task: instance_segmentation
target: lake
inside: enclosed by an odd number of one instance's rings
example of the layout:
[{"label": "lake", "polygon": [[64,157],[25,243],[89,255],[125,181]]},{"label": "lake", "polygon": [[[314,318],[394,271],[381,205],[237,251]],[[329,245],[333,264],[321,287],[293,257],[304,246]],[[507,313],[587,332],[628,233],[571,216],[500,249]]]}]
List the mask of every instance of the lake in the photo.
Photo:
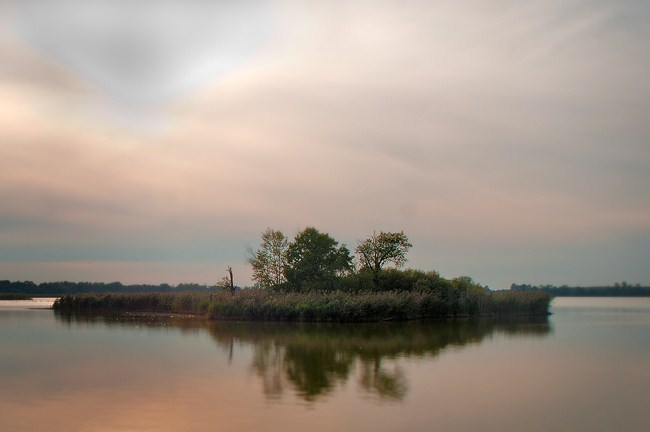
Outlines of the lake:
[{"label": "lake", "polygon": [[180,317],[73,317],[45,309],[30,309],[34,303],[0,301],[0,431],[329,431],[633,431],[647,431],[650,420],[650,298],[558,298],[553,301],[551,317],[534,319],[364,324],[349,325],[215,322],[211,323]]}]

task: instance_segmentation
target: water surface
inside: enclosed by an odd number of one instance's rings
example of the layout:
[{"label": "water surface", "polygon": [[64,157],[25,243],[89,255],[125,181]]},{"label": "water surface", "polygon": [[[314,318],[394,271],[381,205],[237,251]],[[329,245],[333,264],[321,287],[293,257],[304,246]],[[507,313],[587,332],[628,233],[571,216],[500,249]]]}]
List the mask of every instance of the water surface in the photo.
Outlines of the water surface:
[{"label": "water surface", "polygon": [[78,317],[0,303],[0,430],[15,431],[262,431],[396,431],[447,431],[470,430],[495,431],[646,431],[650,418],[647,407],[650,396],[650,299],[627,299],[559,298],[554,301],[552,317],[540,319],[346,325],[208,322],[176,317]]}]

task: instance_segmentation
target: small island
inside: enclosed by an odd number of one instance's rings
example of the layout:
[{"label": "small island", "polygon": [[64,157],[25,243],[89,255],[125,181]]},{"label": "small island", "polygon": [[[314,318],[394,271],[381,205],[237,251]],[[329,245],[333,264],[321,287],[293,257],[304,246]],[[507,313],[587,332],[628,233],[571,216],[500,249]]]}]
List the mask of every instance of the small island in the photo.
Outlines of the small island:
[{"label": "small island", "polygon": [[491,292],[460,286],[453,281],[446,281],[446,287],[428,290],[398,291],[394,290],[362,293],[353,293],[341,291],[276,292],[255,288],[242,290],[233,294],[223,291],[209,294],[198,292],[166,293],[116,293],[94,294],[67,294],[57,300],[52,307],[57,311],[71,313],[169,313],[195,315],[217,320],[245,320],[317,322],[360,322],[427,319],[458,317],[513,316],[532,316],[547,315],[551,297],[544,293]]},{"label": "small island", "polygon": [[492,291],[465,276],[447,279],[432,271],[401,269],[406,261],[406,253],[412,246],[404,232],[386,232],[374,233],[356,245],[356,261],[345,245],[339,245],[330,235],[308,226],[291,241],[281,232],[270,228],[263,232],[259,250],[248,250],[255,287],[240,289],[234,285],[232,270],[228,267],[228,274],[217,286],[196,290],[175,290],[171,287],[163,292],[72,293],[64,295],[53,304],[56,311],[68,313],[170,313],[200,316],[216,320],[246,320],[316,322],[350,322],[395,321],[465,317],[506,316],[531,316],[548,315],[551,295],[541,292]]}]

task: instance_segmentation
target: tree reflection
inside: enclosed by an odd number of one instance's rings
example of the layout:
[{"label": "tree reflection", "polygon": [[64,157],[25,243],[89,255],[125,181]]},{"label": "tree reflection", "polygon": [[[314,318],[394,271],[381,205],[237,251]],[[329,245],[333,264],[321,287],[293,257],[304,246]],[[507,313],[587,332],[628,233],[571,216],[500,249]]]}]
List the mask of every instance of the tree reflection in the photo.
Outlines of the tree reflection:
[{"label": "tree reflection", "polygon": [[276,345],[272,340],[262,341],[254,345],[254,353],[252,365],[253,369],[262,380],[264,393],[267,397],[276,398],[282,395],[284,388],[283,382],[284,368],[284,350]]},{"label": "tree reflection", "polygon": [[512,337],[544,337],[552,331],[546,317],[511,320],[458,320],[454,321],[354,324],[318,324],[247,322],[209,322],[183,317],[139,314],[104,316],[73,315],[57,313],[58,320],[66,325],[82,325],[133,326],[172,329],[195,333],[206,329],[211,337],[226,354],[230,362],[239,360],[237,346],[251,346],[252,352],[251,371],[261,379],[263,393],[270,399],[279,399],[288,390],[311,403],[332,393],[352,379],[361,391],[387,401],[400,401],[408,394],[408,379],[401,365],[408,358],[435,357],[451,347],[456,349],[471,344],[477,344],[497,335]]},{"label": "tree reflection", "polygon": [[307,400],[315,400],[318,396],[330,392],[338,382],[344,383],[347,379],[354,361],[354,357],[350,353],[338,351],[329,347],[316,347],[293,345],[288,345],[285,350],[284,362],[287,378],[298,389],[300,394]]},{"label": "tree reflection", "polygon": [[406,394],[408,389],[403,370],[399,365],[395,364],[389,369],[382,366],[382,360],[379,356],[373,361],[361,360],[361,371],[359,380],[359,384],[367,391],[376,394],[385,399],[401,400]]},{"label": "tree reflection", "polygon": [[545,317],[535,319],[499,321],[490,320],[425,323],[421,322],[343,325],[327,324],[239,323],[220,322],[211,324],[209,328],[210,334],[219,345],[224,346],[233,338],[252,345],[254,350],[252,369],[262,380],[264,393],[270,398],[279,398],[288,387],[306,401],[314,401],[329,394],[356,374],[356,380],[363,391],[385,400],[401,401],[408,393],[408,382],[400,363],[405,357],[434,357],[447,348],[480,343],[486,338],[500,333],[515,337],[542,337],[550,333],[550,325]]}]

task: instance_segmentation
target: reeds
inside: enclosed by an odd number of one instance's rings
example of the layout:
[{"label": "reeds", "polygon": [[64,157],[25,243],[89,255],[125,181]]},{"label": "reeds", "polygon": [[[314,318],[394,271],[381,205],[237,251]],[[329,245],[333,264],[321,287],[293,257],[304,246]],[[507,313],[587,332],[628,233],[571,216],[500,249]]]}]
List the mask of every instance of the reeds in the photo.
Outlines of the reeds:
[{"label": "reeds", "polygon": [[193,314],[206,312],[210,295],[196,292],[182,292],[178,293],[108,293],[96,294],[92,293],[64,295],[55,301],[53,308],[61,311],[80,312],[144,312]]},{"label": "reeds", "polygon": [[340,291],[278,292],[261,289],[246,289],[232,295],[227,292],[206,293],[202,292],[163,293],[93,294],[67,295],[55,301],[53,308],[61,311],[91,313],[134,312],[175,313],[199,315],[218,320],[283,321],[352,322],[425,319],[470,316],[502,316],[547,315],[551,296],[540,292],[492,292],[481,289],[450,285],[435,290],[417,291],[389,291],[352,293]]}]

